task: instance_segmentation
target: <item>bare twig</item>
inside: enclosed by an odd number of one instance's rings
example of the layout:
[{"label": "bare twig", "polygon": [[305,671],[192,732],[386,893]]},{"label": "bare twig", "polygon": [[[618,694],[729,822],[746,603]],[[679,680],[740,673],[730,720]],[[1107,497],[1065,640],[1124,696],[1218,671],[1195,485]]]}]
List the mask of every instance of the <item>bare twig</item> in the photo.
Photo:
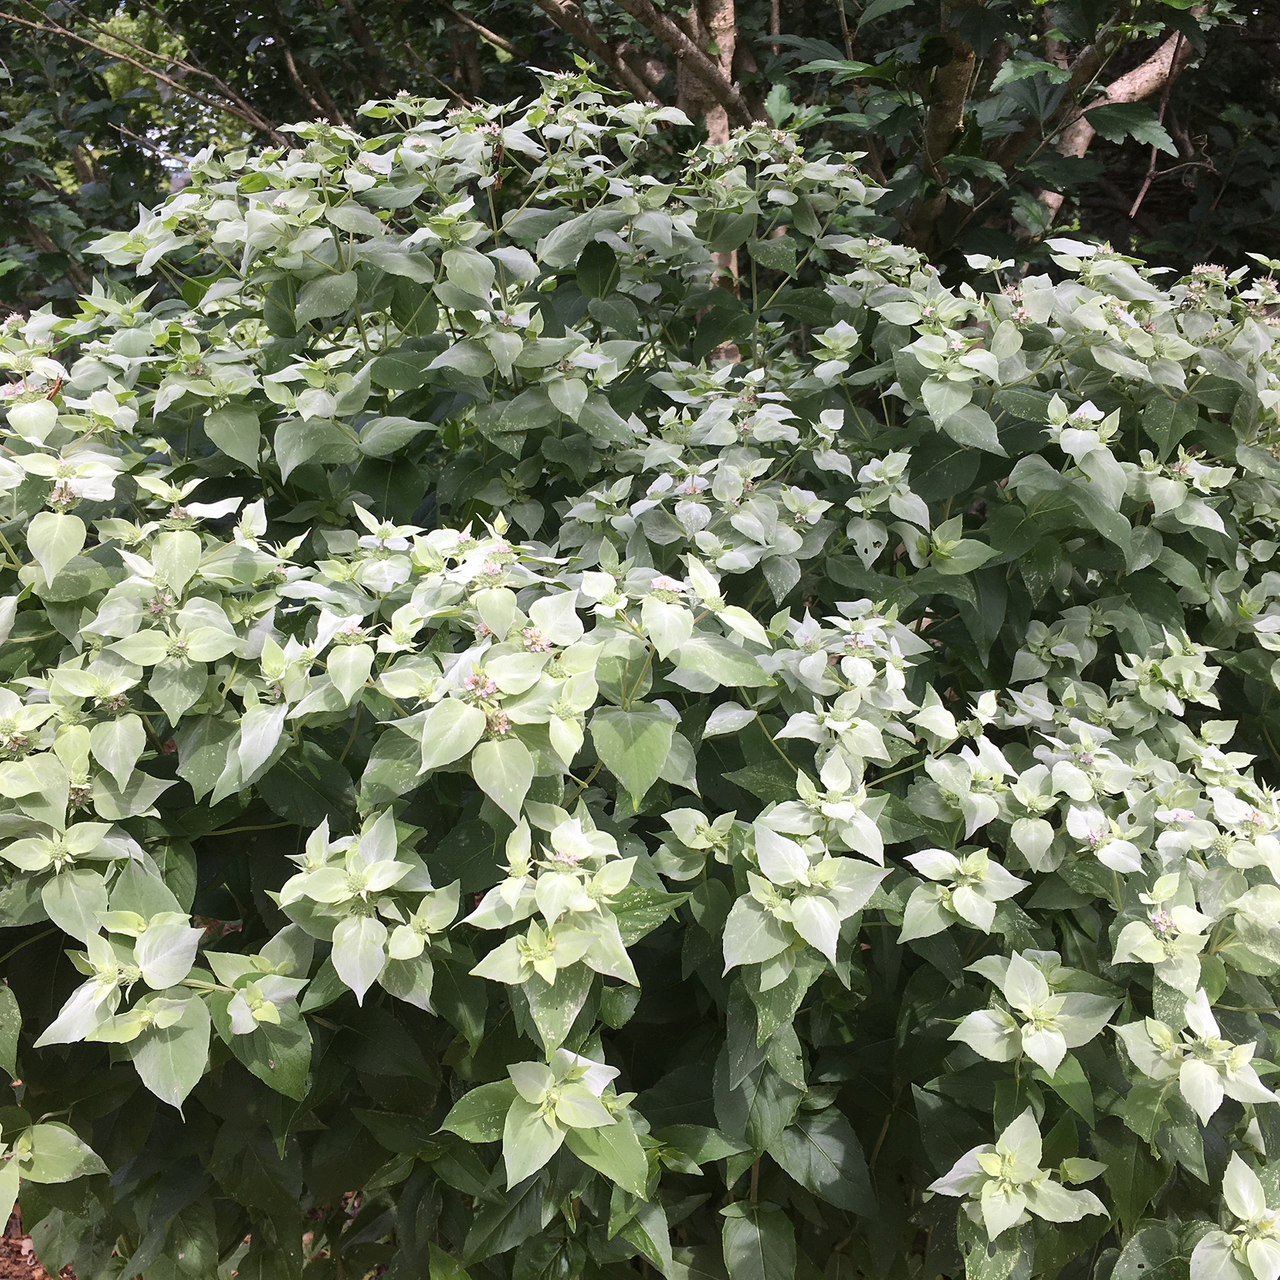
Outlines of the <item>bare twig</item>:
[{"label": "bare twig", "polygon": [[121,134],[164,159],[185,165],[189,162],[182,157],[176,155],[161,146],[118,123],[113,123],[112,127]]},{"label": "bare twig", "polygon": [[[158,83],[166,84],[176,92],[213,110],[227,114],[265,135],[278,145],[287,146],[287,139],[265,118],[215,75],[184,61],[173,59],[165,60],[186,73],[200,76],[212,83],[220,97],[211,97],[183,83],[152,65],[148,65],[118,48],[112,48],[55,22],[35,21],[5,10],[0,10],[0,20],[11,22],[25,29],[70,40],[84,47],[92,49],[112,59],[134,67]],[[147,53],[132,42],[111,32],[103,32],[112,40]],[[18,0],[32,8],[28,0]],[[90,19],[90,25],[101,28]]]},{"label": "bare twig", "polygon": [[[848,23],[844,0],[835,0],[836,7],[846,58],[852,62],[854,56],[852,35]],[[776,4],[773,13],[777,13]],[[777,45],[773,51],[777,53]]]},{"label": "bare twig", "polygon": [[[1142,185],[1129,211],[1131,221],[1135,217],[1146,195],[1156,176],[1158,153],[1157,145],[1152,144],[1148,168]],[[1174,77],[1172,73],[1165,80],[1157,115],[1158,123],[1163,124]],[[1177,34],[1177,41],[1171,59],[1171,68],[1177,65],[1183,36],[1181,30]]]},{"label": "bare twig", "polygon": [[282,43],[283,59],[287,75],[295,91],[309,110],[314,116],[319,117],[325,114],[319,103],[309,91],[302,79],[291,49]]},{"label": "bare twig", "polygon": [[[1101,96],[1082,109],[1063,129],[1056,147],[1059,153],[1070,158],[1083,158],[1097,131],[1087,118],[1087,111],[1102,105],[1136,103],[1167,87],[1178,74],[1191,51],[1180,31],[1166,39],[1152,55],[1132,70],[1119,77],[1103,90]],[[1042,191],[1038,197],[1048,212],[1050,221],[1056,216],[1065,198],[1060,192]]]}]

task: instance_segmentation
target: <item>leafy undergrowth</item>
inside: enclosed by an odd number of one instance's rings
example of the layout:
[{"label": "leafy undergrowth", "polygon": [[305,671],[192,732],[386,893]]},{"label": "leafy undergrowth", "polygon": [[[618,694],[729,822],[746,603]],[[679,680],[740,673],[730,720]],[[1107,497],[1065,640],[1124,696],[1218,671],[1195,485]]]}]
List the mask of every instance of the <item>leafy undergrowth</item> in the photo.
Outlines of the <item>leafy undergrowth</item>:
[{"label": "leafy undergrowth", "polygon": [[1278,637],[1275,285],[1206,267],[1175,283],[1099,246],[1055,241],[1056,274],[1003,281],[1003,264],[974,260],[990,291],[949,290],[915,252],[858,233],[876,194],[846,159],[810,160],[789,135],[756,128],[691,157],[678,183],[644,177],[672,111],[609,104],[572,77],[532,103],[459,112],[405,97],[365,109],[381,136],[300,124],[297,150],[202,156],[190,187],[96,250],[163,286],[133,296],[97,288],[69,320],[45,312],[6,321],[0,712],[5,957],[0,1064],[18,1077],[0,1186],[17,1193],[44,1266],[95,1277],[491,1277],[704,1276],[743,1280],[919,1276],[1275,1279],[1280,1266],[1280,1131],[1273,1082],[1280,906],[1274,731]]}]

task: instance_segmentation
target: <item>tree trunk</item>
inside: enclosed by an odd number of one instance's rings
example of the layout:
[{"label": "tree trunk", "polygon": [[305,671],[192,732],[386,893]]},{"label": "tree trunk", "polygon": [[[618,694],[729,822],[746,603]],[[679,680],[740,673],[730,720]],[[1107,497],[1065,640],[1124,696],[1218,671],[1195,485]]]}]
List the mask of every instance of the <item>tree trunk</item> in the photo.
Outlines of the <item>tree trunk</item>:
[{"label": "tree trunk", "polygon": [[[736,43],[736,17],[734,0],[700,0],[690,11],[691,22],[695,10],[699,10],[699,22],[708,39],[701,42],[726,79],[732,80],[734,51]],[[708,143],[712,145],[725,144],[729,139],[729,117],[726,105],[718,100],[708,101],[705,113]]]},{"label": "tree trunk", "polygon": [[940,187],[936,193],[916,205],[907,224],[907,241],[928,254],[935,249],[937,220],[946,208],[947,198],[944,188],[948,178],[944,160],[964,123],[964,114],[975,64],[975,54],[969,43],[952,24],[957,12],[971,6],[976,0],[943,0],[940,9],[940,21],[951,55],[949,61],[935,71],[922,140],[921,168]]}]

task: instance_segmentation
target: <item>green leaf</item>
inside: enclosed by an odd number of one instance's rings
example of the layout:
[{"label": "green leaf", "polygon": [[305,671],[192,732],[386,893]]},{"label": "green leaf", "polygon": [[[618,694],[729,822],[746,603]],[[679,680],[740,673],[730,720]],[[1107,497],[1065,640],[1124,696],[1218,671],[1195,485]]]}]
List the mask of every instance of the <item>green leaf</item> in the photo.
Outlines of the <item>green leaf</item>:
[{"label": "green leaf", "polygon": [[502,1139],[504,1161],[509,1189],[544,1167],[564,1142],[567,1131],[556,1122],[548,1123],[539,1106],[517,1096],[511,1104],[504,1123]]},{"label": "green leaf", "polygon": [[258,413],[249,405],[235,405],[207,413],[204,423],[205,433],[213,444],[222,452],[253,470],[258,468],[261,437],[261,431]]},{"label": "green leaf", "polygon": [[1072,1054],[1067,1054],[1051,1077],[1039,1067],[1033,1073],[1035,1078],[1044,1082],[1091,1126],[1095,1123],[1095,1116],[1092,1087],[1078,1059]]},{"label": "green leaf", "polygon": [[730,1280],[793,1280],[796,1272],[796,1243],[792,1223],[779,1208],[769,1205],[754,1205],[738,1202],[721,1211],[724,1217],[722,1232],[724,1259]]},{"label": "green leaf", "polygon": [[519,821],[521,809],[533,779],[534,763],[528,748],[518,738],[508,737],[483,742],[474,750],[471,762],[472,774],[478,786],[514,821]]},{"label": "green leaf", "polygon": [[532,975],[521,987],[547,1054],[553,1052],[563,1044],[588,997],[595,976],[593,971],[584,964],[578,963],[557,971],[555,985],[549,985],[537,974]]},{"label": "green leaf", "polygon": [[921,1137],[930,1163],[939,1175],[948,1172],[965,1152],[990,1140],[990,1136],[962,1108],[930,1091],[913,1084],[912,1089]]},{"label": "green leaf", "polygon": [[381,458],[387,457],[395,453],[414,440],[423,432],[431,429],[431,424],[416,421],[403,417],[378,417],[364,425],[360,435],[359,448],[365,456]]},{"label": "green leaf", "polygon": [[76,515],[41,511],[33,517],[27,529],[27,543],[47,582],[52,583],[61,569],[82,550],[86,537],[86,529],[82,520]]},{"label": "green leaf", "polygon": [[795,275],[797,260],[797,242],[794,237],[785,234],[761,240],[752,239],[747,242],[748,253],[753,260],[767,269],[784,272],[789,275]]},{"label": "green leaf", "polygon": [[713,678],[721,686],[752,688],[771,686],[774,682],[750,652],[730,641],[727,637],[698,633],[682,644],[675,652],[676,665],[680,668]]},{"label": "green leaf", "polygon": [[612,289],[618,278],[617,255],[613,247],[602,241],[595,241],[586,247],[578,261],[577,268],[577,280],[580,292],[585,297],[595,299],[604,298]]},{"label": "green leaf", "polygon": [[1168,457],[1179,442],[1197,427],[1199,419],[1199,405],[1189,397],[1176,400],[1161,396],[1153,399],[1142,409],[1141,422],[1143,431],[1157,446],[1157,456],[1162,461]]},{"label": "green leaf", "polygon": [[518,1095],[511,1080],[501,1080],[469,1090],[449,1111],[440,1128],[456,1134],[468,1142],[479,1143],[493,1142],[501,1139],[507,1113]]},{"label": "green leaf", "polygon": [[631,710],[607,706],[598,708],[591,720],[591,736],[600,760],[618,779],[635,801],[639,802],[657,780],[670,750],[675,725],[659,707],[642,705]]},{"label": "green leaf", "polygon": [[569,266],[578,260],[588,245],[602,231],[618,231],[627,220],[627,215],[616,209],[593,209],[558,225],[538,242],[536,257],[547,267],[554,270]]},{"label": "green leaf", "polygon": [[647,1157],[629,1117],[624,1113],[615,1124],[595,1129],[569,1130],[566,1136],[566,1144],[573,1154],[630,1194],[645,1198],[649,1169]]},{"label": "green leaf", "polygon": [[1143,1078],[1139,1080],[1132,1086],[1123,1103],[1123,1116],[1126,1126],[1149,1143],[1154,1141],[1156,1133],[1168,1115],[1166,1105],[1171,1089],[1176,1089],[1176,1081],[1162,1081]]},{"label": "green leaf", "polygon": [[297,468],[306,464],[341,464],[355,462],[360,455],[357,441],[351,429],[330,420],[290,418],[275,430],[273,447],[283,480],[287,480]]},{"label": "green leaf", "polygon": [[864,26],[890,14],[908,6],[914,0],[868,0],[860,15],[857,25],[858,31]]},{"label": "green leaf", "polygon": [[866,1216],[876,1213],[876,1200],[861,1145],[849,1122],[840,1111],[832,1107],[822,1112],[800,1112],[793,1123],[772,1141],[767,1151],[790,1176],[812,1193],[843,1209]]},{"label": "green leaf", "polygon": [[992,93],[998,90],[1006,84],[1042,74],[1050,84],[1062,83],[1070,78],[1070,71],[1055,64],[1035,59],[1007,58],[997,73],[990,86]]},{"label": "green leaf", "polygon": [[38,1183],[64,1183],[83,1176],[108,1172],[107,1167],[97,1154],[67,1125],[55,1122],[37,1124],[28,1130],[29,1154],[22,1164],[21,1172],[24,1179]]},{"label": "green leaf", "polygon": [[1180,1250],[1178,1237],[1165,1226],[1148,1226],[1134,1233],[1125,1243],[1111,1275],[1113,1280],[1185,1280],[1189,1269],[1190,1250]]},{"label": "green leaf", "polygon": [[1110,103],[1085,111],[1085,118],[1101,138],[1113,142],[1121,142],[1128,136],[1144,146],[1153,146],[1167,154],[1176,156],[1178,152],[1171,137],[1151,108],[1141,103]]},{"label": "green leaf", "polygon": [[354,270],[339,274],[322,276],[308,282],[301,287],[294,310],[294,318],[299,328],[313,320],[345,314],[354,304],[357,294],[358,277]]},{"label": "green leaf", "polygon": [[994,1241],[989,1240],[984,1227],[969,1220],[966,1214],[962,1213],[957,1217],[957,1239],[964,1262],[966,1280],[1007,1280],[1011,1276],[1018,1280],[1029,1276],[1032,1256],[1030,1232],[1023,1233],[1016,1229],[1009,1229],[1001,1233]]},{"label": "green leaf", "polygon": [[794,799],[796,792],[796,772],[781,761],[782,760],[753,763],[724,774],[725,779],[766,803],[773,802],[783,803]]},{"label": "green leaf", "polygon": [[16,996],[7,984],[0,983],[0,1067],[13,1078],[17,1078],[17,1049],[22,1020],[21,1013]]},{"label": "green leaf", "polygon": [[281,1024],[260,1023],[254,1032],[244,1035],[233,1034],[227,1009],[231,999],[228,993],[213,996],[210,1009],[214,1026],[222,1040],[230,1046],[237,1059],[254,1075],[281,1095],[300,1101],[308,1095],[312,1042],[308,1026],[295,1005],[286,1005],[280,1010]]},{"label": "green leaf", "polygon": [[751,1156],[766,1150],[790,1123],[796,1114],[803,1094],[801,1090],[786,1080],[766,1062],[757,1068],[736,1088],[729,1088],[727,1061],[722,1057],[717,1064],[715,1075],[715,1113],[719,1128],[728,1135],[745,1143],[749,1153],[731,1159],[729,1167],[731,1182],[750,1162]]},{"label": "green leaf", "polygon": [[470,1280],[469,1275],[456,1260],[432,1241],[429,1252],[429,1280]]},{"label": "green leaf", "polygon": [[1152,1158],[1146,1145],[1131,1132],[1108,1125],[1105,1130],[1096,1130],[1091,1138],[1096,1156],[1108,1166],[1102,1177],[1111,1195],[1115,1212],[1126,1229],[1131,1230],[1140,1221],[1152,1199],[1165,1180],[1165,1173],[1159,1162]]},{"label": "green leaf", "polygon": [[[675,1274],[671,1243],[671,1229],[665,1209],[659,1201],[649,1203],[641,1202],[635,1206],[635,1213],[621,1230],[622,1237],[639,1248],[644,1256],[666,1277]],[[634,1197],[626,1197],[634,1204]]]},{"label": "green leaf", "polygon": [[423,386],[426,381],[425,374],[439,350],[423,351],[397,349],[380,356],[372,362],[370,377],[375,385],[392,390],[410,390]]},{"label": "green leaf", "polygon": [[[346,768],[333,759],[311,740],[303,740],[301,752],[286,754],[259,779],[256,785],[262,799],[276,815],[309,830],[316,828],[327,817],[335,830],[355,808],[356,797],[351,777]],[[411,747],[415,767],[417,751]]]},{"label": "green leaf", "polygon": [[464,702],[459,699],[445,698],[427,712],[414,731],[421,741],[421,760],[420,773],[428,773],[469,753],[480,740],[486,729],[486,714],[478,707]]},{"label": "green leaf", "polygon": [[667,893],[648,885],[638,883],[634,878],[613,900],[611,905],[624,945],[629,947],[651,932],[671,916],[688,898],[688,894]]},{"label": "green leaf", "polygon": [[17,1162],[11,1161],[0,1167],[0,1213],[4,1213],[6,1224],[12,1213],[19,1193],[21,1176]]},{"label": "green leaf", "polygon": [[141,718],[134,713],[100,721],[90,729],[90,749],[95,760],[111,775],[122,790],[127,784],[146,745],[146,732]]},{"label": "green leaf", "polygon": [[366,916],[348,916],[338,922],[334,930],[332,960],[336,971],[343,981],[356,995],[357,1003],[362,1003],[367,990],[376,980],[386,961],[385,945],[388,934],[387,927],[377,918]]},{"label": "green leaf", "polygon": [[994,421],[986,411],[973,404],[967,404],[945,417],[941,424],[942,431],[957,443],[1001,456],[1008,456],[1000,441]]},{"label": "green leaf", "polygon": [[653,1136],[665,1144],[678,1150],[698,1164],[724,1159],[732,1155],[740,1154],[746,1149],[743,1144],[727,1137],[717,1129],[691,1124],[678,1124],[667,1126],[655,1132]]},{"label": "green leaf", "polygon": [[190,998],[179,1020],[167,1028],[149,1028],[130,1046],[133,1062],[146,1087],[161,1100],[179,1108],[204,1074],[208,1063],[211,1022],[209,1011],[201,997]]},{"label": "green leaf", "polygon": [[106,884],[99,873],[86,867],[72,867],[45,881],[40,891],[40,898],[50,919],[67,934],[82,941],[101,930],[101,925],[96,912],[108,909],[108,898]]},{"label": "green leaf", "polygon": [[726,971],[740,965],[759,963],[779,954],[791,944],[792,934],[773,914],[752,898],[742,897],[735,902],[726,922],[723,941]]}]

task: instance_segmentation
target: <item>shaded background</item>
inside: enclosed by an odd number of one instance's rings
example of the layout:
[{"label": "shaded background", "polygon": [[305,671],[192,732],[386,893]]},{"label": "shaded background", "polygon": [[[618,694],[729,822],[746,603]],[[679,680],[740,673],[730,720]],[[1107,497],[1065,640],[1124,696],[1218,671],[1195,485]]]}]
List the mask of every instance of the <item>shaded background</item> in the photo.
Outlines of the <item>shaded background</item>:
[{"label": "shaded background", "polygon": [[456,7],[431,0],[81,0],[0,0],[0,305],[24,309],[75,295],[103,265],[82,252],[94,234],[135,224],[138,204],[153,205],[182,183],[186,161],[203,146],[286,144],[289,122],[318,117],[357,126],[360,103],[404,91],[468,104],[503,102],[537,91],[539,73],[568,69],[582,59],[617,93],[680,106],[712,142],[753,119],[801,129],[811,151],[864,151],[867,173],[886,186],[883,231],[929,251],[954,277],[966,270],[963,254],[977,251],[1035,261],[1050,224],[1061,235],[1081,231],[1180,271],[1203,259],[1237,267],[1249,252],[1280,256],[1280,0],[1247,5],[1079,0],[1047,5],[968,0],[694,0],[690,6],[646,0],[460,0]]}]

